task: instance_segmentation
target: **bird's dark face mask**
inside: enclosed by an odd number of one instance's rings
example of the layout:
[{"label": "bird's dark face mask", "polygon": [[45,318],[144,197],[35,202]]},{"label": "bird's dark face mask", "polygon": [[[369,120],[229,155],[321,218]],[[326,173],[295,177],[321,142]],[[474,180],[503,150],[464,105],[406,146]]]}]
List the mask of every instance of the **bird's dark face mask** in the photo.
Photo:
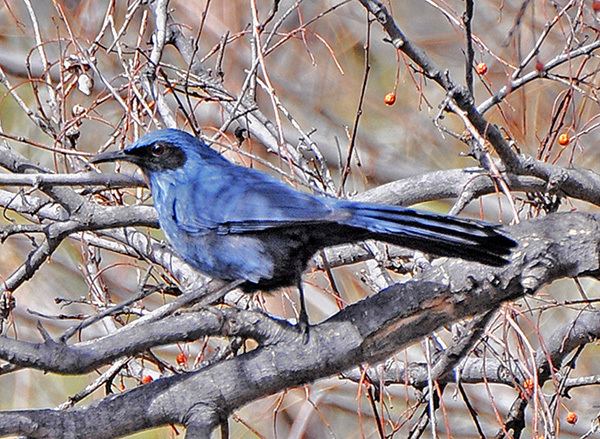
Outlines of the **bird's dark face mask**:
[{"label": "bird's dark face mask", "polygon": [[114,151],[102,153],[94,157],[91,162],[95,164],[107,162],[120,161],[127,161],[137,165],[147,174],[180,168],[186,163],[186,154],[182,149],[175,145],[165,142],[155,142],[151,144],[140,144],[136,143],[125,149],[120,151]]}]

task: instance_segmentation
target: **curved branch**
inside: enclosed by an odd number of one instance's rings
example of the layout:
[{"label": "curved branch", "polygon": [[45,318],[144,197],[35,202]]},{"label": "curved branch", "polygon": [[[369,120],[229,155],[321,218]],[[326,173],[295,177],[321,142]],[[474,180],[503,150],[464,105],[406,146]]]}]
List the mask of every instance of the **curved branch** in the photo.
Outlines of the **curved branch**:
[{"label": "curved branch", "polygon": [[[583,311],[570,321],[553,330],[549,336],[544,337],[544,344],[536,350],[536,367],[541,373],[539,383],[540,387],[552,375],[548,372],[559,368],[568,354],[577,348],[600,338],[600,311]],[[508,364],[488,355],[484,358],[478,356],[463,358],[452,370],[446,370],[444,374],[434,376],[435,380],[442,384],[457,382],[478,384],[482,382],[486,382],[513,386],[524,381],[527,377],[516,364]],[[408,364],[395,359],[390,359],[384,363],[369,367],[367,373],[376,385],[379,381],[385,385],[396,384],[408,384],[418,389],[422,389],[428,385],[429,373],[427,364],[422,362],[412,362]],[[364,370],[353,369],[343,374],[347,378],[359,383],[364,375]],[[587,379],[574,378],[567,380],[566,387],[575,385],[580,381],[587,382],[597,382],[597,377],[586,377]],[[472,336],[471,332],[467,330],[466,334]],[[447,356],[445,351],[442,356]],[[454,349],[454,345],[448,349]]]},{"label": "curved branch", "polygon": [[238,336],[255,339],[267,343],[279,342],[287,333],[287,338],[292,338],[297,335],[289,324],[273,320],[258,312],[229,309],[213,309],[164,317],[158,321],[152,321],[137,325],[128,325],[115,332],[100,338],[69,345],[63,342],[52,340],[44,333],[44,341],[37,343],[12,339],[4,336],[0,338],[0,358],[19,366],[32,368],[44,371],[65,374],[81,374],[89,372],[100,366],[108,364],[119,358],[134,355],[153,347],[180,342],[196,340],[205,336]]}]

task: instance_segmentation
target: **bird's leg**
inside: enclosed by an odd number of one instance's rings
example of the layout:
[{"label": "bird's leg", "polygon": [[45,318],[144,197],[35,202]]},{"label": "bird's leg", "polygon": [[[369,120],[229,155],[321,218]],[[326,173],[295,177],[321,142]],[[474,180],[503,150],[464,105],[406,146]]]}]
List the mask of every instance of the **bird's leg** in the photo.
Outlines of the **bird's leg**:
[{"label": "bird's leg", "polygon": [[300,310],[298,320],[298,326],[302,334],[305,345],[309,339],[309,321],[307,313],[306,308],[303,289],[301,276],[299,276],[297,282],[297,286],[299,294],[300,306]]}]

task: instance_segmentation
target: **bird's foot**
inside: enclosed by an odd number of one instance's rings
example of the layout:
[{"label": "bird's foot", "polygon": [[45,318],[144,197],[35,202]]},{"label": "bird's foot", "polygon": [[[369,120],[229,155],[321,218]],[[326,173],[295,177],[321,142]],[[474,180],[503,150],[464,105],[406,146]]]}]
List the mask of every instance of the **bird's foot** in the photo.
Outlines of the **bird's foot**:
[{"label": "bird's foot", "polygon": [[302,335],[304,344],[307,344],[309,340],[309,330],[310,326],[304,296],[301,279],[298,279],[298,288],[300,299],[300,308],[297,325]]},{"label": "bird's foot", "polygon": [[307,344],[309,340],[310,325],[308,321],[308,320],[299,319],[297,325],[296,325],[298,329],[302,336],[303,344]]}]

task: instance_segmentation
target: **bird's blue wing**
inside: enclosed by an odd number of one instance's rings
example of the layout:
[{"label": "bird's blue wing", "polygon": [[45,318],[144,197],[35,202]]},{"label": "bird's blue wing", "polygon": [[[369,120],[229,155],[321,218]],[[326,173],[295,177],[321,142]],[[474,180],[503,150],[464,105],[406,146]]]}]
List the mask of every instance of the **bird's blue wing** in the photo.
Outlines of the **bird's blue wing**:
[{"label": "bird's blue wing", "polygon": [[222,167],[214,172],[209,169],[202,169],[202,174],[186,189],[175,196],[173,208],[173,218],[180,227],[189,233],[204,233],[215,230],[218,234],[246,233],[293,225],[318,223],[332,220],[336,213],[328,199],[300,192],[265,174],[246,168],[232,165],[226,168]]}]

